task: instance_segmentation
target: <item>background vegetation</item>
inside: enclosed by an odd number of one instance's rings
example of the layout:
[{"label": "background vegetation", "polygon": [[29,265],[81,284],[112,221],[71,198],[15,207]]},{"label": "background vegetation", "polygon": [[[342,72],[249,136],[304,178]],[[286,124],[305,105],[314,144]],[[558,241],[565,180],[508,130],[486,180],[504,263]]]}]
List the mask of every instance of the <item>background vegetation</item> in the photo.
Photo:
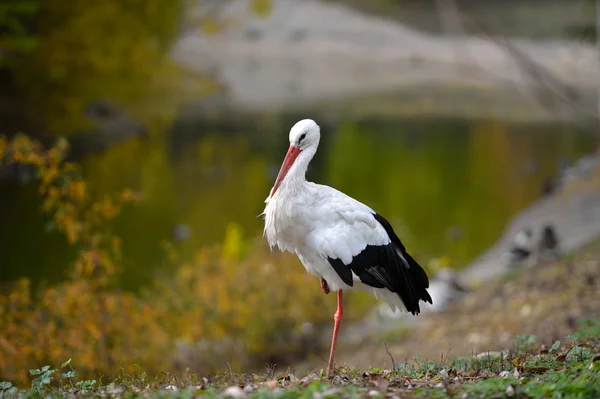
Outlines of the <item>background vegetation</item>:
[{"label": "background vegetation", "polygon": [[140,0],[123,1],[111,0],[90,3],[84,0],[76,0],[68,3],[60,0],[5,0],[0,5],[0,66],[2,85],[10,90],[4,93],[3,103],[11,95],[15,106],[5,110],[23,116],[14,122],[15,128],[29,131],[38,136],[44,133],[63,134],[87,126],[84,115],[86,105],[94,100],[101,99],[110,91],[112,100],[138,104],[155,87],[154,80],[164,78],[165,68],[175,68],[164,61],[164,53],[179,30],[182,1]]},{"label": "background vegetation", "polygon": [[[262,240],[244,241],[237,227],[232,225],[222,245],[197,251],[193,262],[181,262],[173,245],[165,242],[166,260],[175,271],[167,275],[160,275],[138,295],[119,289],[115,282],[122,271],[121,240],[112,233],[111,225],[124,206],[135,206],[136,194],[127,189],[113,195],[96,196],[92,188],[80,176],[77,165],[62,161],[68,145],[60,139],[53,148],[44,151],[39,143],[19,134],[11,140],[0,137],[0,164],[33,167],[39,179],[39,192],[43,199],[43,210],[51,217],[53,227],[63,234],[78,252],[67,281],[33,290],[28,278],[20,280],[0,296],[0,378],[24,384],[28,379],[27,370],[41,363],[58,364],[66,357],[77,357],[82,363],[78,370],[83,376],[110,375],[124,368],[131,371],[135,364],[150,373],[191,366],[200,371],[207,372],[228,364],[236,370],[288,357],[293,353],[305,353],[319,348],[315,339],[320,323],[330,321],[331,315],[324,311],[326,300],[319,287],[291,256],[271,255]],[[355,318],[361,314],[360,301],[355,304]],[[308,320],[316,326],[308,329],[300,324]]]}]

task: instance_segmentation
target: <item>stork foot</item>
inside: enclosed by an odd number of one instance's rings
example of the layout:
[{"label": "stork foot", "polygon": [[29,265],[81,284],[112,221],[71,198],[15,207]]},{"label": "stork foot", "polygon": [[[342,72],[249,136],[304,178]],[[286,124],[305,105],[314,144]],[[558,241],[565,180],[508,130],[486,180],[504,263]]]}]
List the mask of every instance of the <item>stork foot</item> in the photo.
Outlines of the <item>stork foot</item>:
[{"label": "stork foot", "polygon": [[330,289],[327,282],[322,277],[320,283],[321,283],[321,287],[323,291],[325,294],[329,294],[330,293]]}]

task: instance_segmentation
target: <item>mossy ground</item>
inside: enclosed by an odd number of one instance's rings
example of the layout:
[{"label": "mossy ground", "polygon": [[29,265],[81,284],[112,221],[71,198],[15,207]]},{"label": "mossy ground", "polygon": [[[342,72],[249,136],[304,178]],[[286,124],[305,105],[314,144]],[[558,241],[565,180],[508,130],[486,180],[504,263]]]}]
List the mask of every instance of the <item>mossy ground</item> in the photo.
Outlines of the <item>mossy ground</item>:
[{"label": "mossy ground", "polygon": [[519,338],[519,345],[512,349],[482,356],[457,357],[450,361],[435,362],[421,361],[415,355],[413,363],[395,364],[393,368],[364,370],[350,367],[339,367],[331,378],[323,377],[323,370],[300,377],[289,371],[281,373],[269,368],[261,374],[238,374],[226,372],[221,375],[202,378],[190,373],[166,374],[150,380],[143,372],[134,375],[123,374],[110,381],[96,380],[79,381],[76,372],[69,361],[58,371],[49,367],[29,371],[33,378],[30,389],[18,390],[8,382],[0,383],[0,397],[45,398],[101,397],[122,398],[146,397],[151,398],[241,397],[260,398],[324,398],[329,397],[362,398],[372,397],[409,398],[494,398],[498,397],[535,398],[597,398],[600,393],[600,319],[579,322],[581,329],[548,347],[544,347],[534,350],[534,340],[531,336]]}]

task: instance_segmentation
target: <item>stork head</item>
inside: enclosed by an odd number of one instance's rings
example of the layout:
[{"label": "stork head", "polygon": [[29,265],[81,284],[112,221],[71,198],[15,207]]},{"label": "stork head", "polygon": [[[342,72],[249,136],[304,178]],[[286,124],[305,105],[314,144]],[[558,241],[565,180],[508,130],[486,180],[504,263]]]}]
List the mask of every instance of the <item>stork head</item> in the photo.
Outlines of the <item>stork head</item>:
[{"label": "stork head", "polygon": [[274,186],[271,192],[270,196],[274,195],[280,185],[289,174],[298,174],[302,173],[303,176],[310,161],[314,155],[318,146],[320,139],[320,129],[316,122],[310,119],[305,119],[297,122],[291,129],[289,135],[290,146],[288,150],[278,175]]},{"label": "stork head", "polygon": [[320,128],[312,119],[305,119],[297,122],[291,129],[289,135],[290,147],[295,147],[302,151],[310,147],[318,145],[320,138]]}]

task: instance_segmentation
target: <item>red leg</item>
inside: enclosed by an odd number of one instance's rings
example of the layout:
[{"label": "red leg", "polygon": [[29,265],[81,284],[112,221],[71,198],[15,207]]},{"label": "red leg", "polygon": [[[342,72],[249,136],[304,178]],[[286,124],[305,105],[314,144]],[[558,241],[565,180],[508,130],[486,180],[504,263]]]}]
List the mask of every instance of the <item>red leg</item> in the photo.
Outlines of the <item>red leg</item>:
[{"label": "red leg", "polygon": [[321,287],[323,291],[325,294],[329,294],[330,293],[330,289],[327,282],[322,277],[321,280]]},{"label": "red leg", "polygon": [[334,315],[334,326],[331,347],[330,351],[330,355],[328,363],[327,376],[329,376],[332,374],[334,367],[334,355],[339,329],[341,322],[343,314],[342,294],[342,290],[339,290],[337,296],[338,301],[337,304],[337,309]]}]

